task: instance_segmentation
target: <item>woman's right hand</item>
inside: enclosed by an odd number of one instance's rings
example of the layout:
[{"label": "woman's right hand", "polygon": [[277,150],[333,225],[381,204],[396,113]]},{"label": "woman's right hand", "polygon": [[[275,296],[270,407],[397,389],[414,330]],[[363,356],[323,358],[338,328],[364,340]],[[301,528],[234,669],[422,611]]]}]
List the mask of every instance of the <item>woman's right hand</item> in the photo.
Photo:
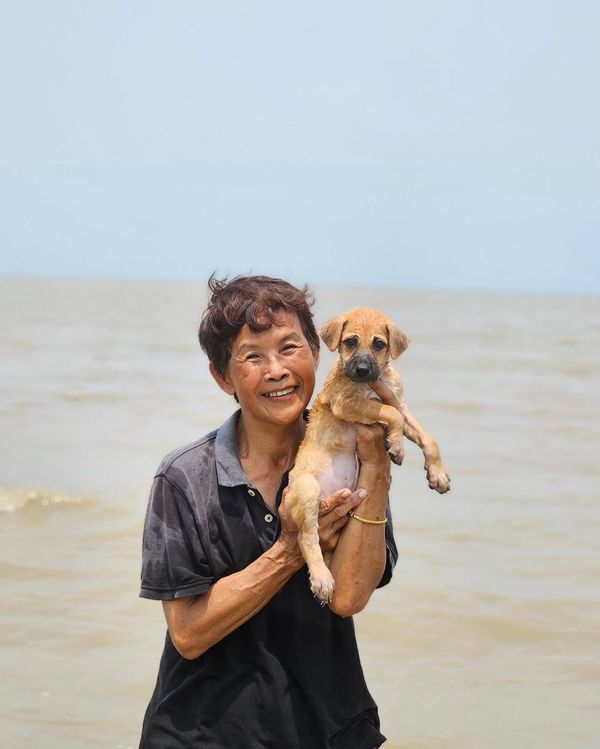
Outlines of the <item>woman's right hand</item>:
[{"label": "woman's right hand", "polygon": [[[320,501],[318,529],[320,545],[323,552],[333,552],[337,544],[340,533],[348,521],[350,511],[356,508],[367,496],[367,492],[363,489],[359,489],[353,492],[349,489],[345,488],[337,491]],[[279,508],[279,515],[281,527],[281,540],[290,551],[297,547],[298,528],[292,518],[286,506],[287,487],[283,493],[282,501]]]},{"label": "woman's right hand", "polygon": [[353,492],[346,488],[337,491],[321,501],[319,513],[319,541],[323,552],[333,552],[337,545],[341,532],[350,518],[349,512],[357,507],[367,496],[366,490],[358,489]]}]

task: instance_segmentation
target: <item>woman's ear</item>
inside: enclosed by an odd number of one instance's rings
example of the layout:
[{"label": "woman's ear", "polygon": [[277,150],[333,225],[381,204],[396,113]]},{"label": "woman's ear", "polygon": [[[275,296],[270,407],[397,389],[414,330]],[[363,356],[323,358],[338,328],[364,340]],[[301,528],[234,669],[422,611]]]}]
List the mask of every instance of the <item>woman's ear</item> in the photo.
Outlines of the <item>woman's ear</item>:
[{"label": "woman's ear", "polygon": [[235,389],[228,379],[227,374],[221,375],[216,369],[213,363],[209,361],[209,370],[213,378],[218,385],[223,391],[229,395],[235,395]]},{"label": "woman's ear", "polygon": [[337,350],[340,344],[343,327],[346,321],[345,317],[340,315],[326,322],[319,330],[319,335],[331,352]]},{"label": "woman's ear", "polygon": [[313,357],[315,364],[315,371],[318,367],[318,366],[320,358],[320,351],[317,347],[317,349],[311,349]]}]

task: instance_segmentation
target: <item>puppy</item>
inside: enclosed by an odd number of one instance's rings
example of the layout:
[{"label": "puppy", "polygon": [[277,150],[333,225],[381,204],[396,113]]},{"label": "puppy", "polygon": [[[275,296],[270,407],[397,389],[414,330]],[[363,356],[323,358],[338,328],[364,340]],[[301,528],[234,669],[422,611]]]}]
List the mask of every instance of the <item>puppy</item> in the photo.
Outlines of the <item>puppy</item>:
[{"label": "puppy", "polygon": [[[437,444],[431,436],[425,432],[405,406],[400,377],[389,365],[390,358],[397,359],[410,343],[405,334],[382,313],[372,309],[358,307],[328,321],[318,332],[330,351],[339,351],[339,356],[313,406],[304,438],[299,448],[290,478],[285,504],[299,529],[298,542],[309,569],[311,591],[324,603],[330,602],[334,591],[334,580],[323,558],[318,538],[318,520],[320,500],[341,488],[355,489],[358,475],[355,423],[369,424],[380,423],[386,427],[386,448],[392,461],[401,465],[403,457],[403,435],[423,449],[428,485],[442,494],[450,489],[450,479],[443,466]],[[382,403],[369,384],[380,379],[395,392],[401,405],[400,410]]]}]

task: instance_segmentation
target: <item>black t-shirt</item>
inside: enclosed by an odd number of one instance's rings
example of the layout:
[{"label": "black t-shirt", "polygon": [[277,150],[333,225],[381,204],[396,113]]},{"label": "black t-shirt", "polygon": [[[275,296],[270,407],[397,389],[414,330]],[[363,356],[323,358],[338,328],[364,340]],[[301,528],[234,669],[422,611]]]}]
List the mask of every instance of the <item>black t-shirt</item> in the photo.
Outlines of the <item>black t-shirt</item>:
[{"label": "black t-shirt", "polygon": [[[383,743],[376,706],[367,689],[357,649],[352,618],[339,617],[312,597],[305,566],[253,617],[194,661],[181,658],[167,633],[156,686],[144,719],[140,749],[370,749]],[[237,454],[235,427],[238,414],[234,414],[221,428],[197,442],[173,452],[163,460],[154,479],[144,530],[141,597],[164,600],[203,594],[218,579],[245,568],[272,545],[280,533],[279,519],[253,487],[249,486]],[[380,585],[388,583],[397,555],[389,519],[386,529],[387,565]],[[278,499],[288,478],[284,476]]]}]

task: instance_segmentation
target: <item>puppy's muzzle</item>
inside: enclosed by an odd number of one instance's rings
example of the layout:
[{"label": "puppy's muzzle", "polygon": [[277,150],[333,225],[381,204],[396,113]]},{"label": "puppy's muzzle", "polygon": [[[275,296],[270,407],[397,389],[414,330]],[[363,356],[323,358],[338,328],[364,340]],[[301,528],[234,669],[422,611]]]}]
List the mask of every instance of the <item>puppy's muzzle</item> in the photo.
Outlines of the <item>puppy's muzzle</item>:
[{"label": "puppy's muzzle", "polygon": [[380,372],[380,368],[376,361],[371,357],[366,355],[361,355],[352,358],[345,363],[344,368],[344,373],[351,381],[364,383],[369,382],[373,382],[379,378]]}]

